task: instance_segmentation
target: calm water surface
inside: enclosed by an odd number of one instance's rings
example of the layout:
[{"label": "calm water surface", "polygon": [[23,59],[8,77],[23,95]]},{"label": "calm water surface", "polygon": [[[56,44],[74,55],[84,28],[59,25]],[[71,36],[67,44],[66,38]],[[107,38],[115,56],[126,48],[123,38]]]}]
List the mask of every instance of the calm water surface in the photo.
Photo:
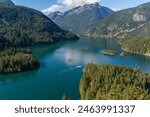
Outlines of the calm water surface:
[{"label": "calm water surface", "polygon": [[[0,76],[0,99],[14,99],[12,100],[21,99],[31,99],[57,100],[61,98],[64,94],[71,99],[79,99],[79,85],[80,79],[82,75],[82,71],[85,65],[89,63],[94,63],[99,64],[106,63],[118,65],[123,65],[132,67],[136,66],[140,67],[144,71],[150,73],[150,58],[141,55],[131,54],[128,53],[125,57],[116,56],[114,57],[104,56],[101,52],[102,49],[114,49],[118,52],[121,52],[120,46],[114,40],[90,38],[86,37],[81,37],[81,39],[77,41],[68,42],[62,43],[64,42],[54,45],[46,46],[42,46],[32,47],[33,54],[40,62],[41,66],[38,70],[34,71],[27,72],[14,74],[4,75],[6,76]],[[72,62],[68,62],[68,58],[71,58]]]}]

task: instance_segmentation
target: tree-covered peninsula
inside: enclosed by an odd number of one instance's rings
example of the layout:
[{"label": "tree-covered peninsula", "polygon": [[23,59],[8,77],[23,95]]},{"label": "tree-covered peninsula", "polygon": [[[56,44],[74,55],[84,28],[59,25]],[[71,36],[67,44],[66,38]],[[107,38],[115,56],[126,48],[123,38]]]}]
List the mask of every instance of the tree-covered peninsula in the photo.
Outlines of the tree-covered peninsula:
[{"label": "tree-covered peninsula", "polygon": [[32,56],[28,50],[22,49],[8,48],[10,49],[6,49],[0,52],[0,74],[14,73],[19,72],[27,71],[36,69],[40,66],[37,60],[34,58]]},{"label": "tree-covered peninsula", "polygon": [[117,66],[109,65],[105,64],[97,66],[93,64],[89,64],[85,67],[83,75],[80,82],[80,92],[81,100],[146,100],[150,99],[150,75],[145,73],[144,73],[136,68],[130,68],[121,66]]}]

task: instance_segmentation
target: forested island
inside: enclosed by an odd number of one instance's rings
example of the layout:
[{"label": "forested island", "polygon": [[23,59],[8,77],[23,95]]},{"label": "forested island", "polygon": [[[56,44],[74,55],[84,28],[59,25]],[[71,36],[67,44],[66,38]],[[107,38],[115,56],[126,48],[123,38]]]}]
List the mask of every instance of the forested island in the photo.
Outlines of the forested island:
[{"label": "forested island", "polygon": [[0,52],[0,74],[14,73],[19,72],[27,71],[37,69],[40,65],[38,61],[34,58],[32,56],[30,53],[30,51],[24,49],[20,49],[11,48],[7,49],[6,49]]},{"label": "forested island", "polygon": [[81,100],[146,100],[150,99],[150,75],[146,73],[144,73],[138,69],[136,68],[130,68],[122,66],[117,66],[109,65],[105,64],[97,66],[93,64],[89,64],[85,67],[83,75],[80,82],[80,92]]},{"label": "forested island", "polygon": [[105,49],[101,51],[102,53],[102,54],[110,56],[116,56],[117,54],[118,53],[114,50],[109,49]]}]

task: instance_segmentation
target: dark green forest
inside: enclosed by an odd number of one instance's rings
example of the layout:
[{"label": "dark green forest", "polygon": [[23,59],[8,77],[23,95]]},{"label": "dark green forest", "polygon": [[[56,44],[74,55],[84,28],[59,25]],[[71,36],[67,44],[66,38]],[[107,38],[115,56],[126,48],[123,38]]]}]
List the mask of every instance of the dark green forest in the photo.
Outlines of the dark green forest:
[{"label": "dark green forest", "polygon": [[131,39],[125,40],[120,40],[122,46],[122,50],[123,49],[130,52],[139,54],[143,54],[150,53],[150,39],[148,38],[144,38],[144,40],[141,36],[141,38],[136,38],[136,37]]},{"label": "dark green forest", "polygon": [[39,67],[39,65],[38,61],[34,58],[31,56],[33,55],[31,55],[29,50],[22,49],[8,48],[10,49],[6,49],[0,52],[0,74],[14,73],[18,72],[27,71],[35,69]]},{"label": "dark green forest", "polygon": [[66,31],[65,31],[60,28],[55,24],[46,16],[40,12],[36,10],[29,8],[20,6],[3,4],[4,3],[0,3],[0,45],[3,46],[17,46],[15,47],[22,46],[26,46],[38,44],[48,44],[55,43],[61,40],[78,39],[78,37],[74,34],[70,32]]},{"label": "dark green forest", "polygon": [[145,73],[144,73],[137,68],[130,68],[121,66],[117,66],[109,65],[105,64],[97,66],[93,64],[89,64],[85,67],[83,75],[80,82],[80,92],[81,100],[146,100],[150,99],[150,75]]},{"label": "dark green forest", "polygon": [[27,46],[47,44],[52,44],[62,40],[68,40],[73,39],[75,40],[79,38],[74,34],[70,32],[61,29],[46,16],[40,12],[36,10],[29,8],[21,6],[11,5],[0,3],[0,74],[12,73],[17,72],[26,71],[35,69],[39,67],[39,64],[36,59],[33,58],[31,54],[26,51],[21,51],[24,49],[16,49],[18,48],[22,48]]}]

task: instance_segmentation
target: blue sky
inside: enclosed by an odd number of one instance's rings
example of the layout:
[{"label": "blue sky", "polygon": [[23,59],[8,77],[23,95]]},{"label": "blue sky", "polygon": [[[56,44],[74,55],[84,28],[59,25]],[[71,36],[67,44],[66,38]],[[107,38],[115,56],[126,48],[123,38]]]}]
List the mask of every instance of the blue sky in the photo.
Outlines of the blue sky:
[{"label": "blue sky", "polygon": [[[150,2],[150,0],[100,0],[100,3],[101,5],[106,6],[112,9],[123,9],[133,7],[139,5],[143,3]],[[15,4],[29,7],[39,10],[41,10],[51,7],[53,5],[57,5],[55,4],[59,5],[58,4],[57,2],[60,0],[17,0],[12,0]],[[65,6],[65,4],[62,5],[64,5],[63,8],[61,9],[69,9],[69,7]],[[81,1],[83,0],[71,0],[70,1]],[[69,1],[70,0],[61,0],[59,1]],[[87,1],[91,1],[93,0],[88,0]],[[86,1],[87,0],[85,0],[82,1],[85,1]],[[99,0],[95,0],[98,1],[99,1]],[[60,3],[59,4],[60,6]]]}]

